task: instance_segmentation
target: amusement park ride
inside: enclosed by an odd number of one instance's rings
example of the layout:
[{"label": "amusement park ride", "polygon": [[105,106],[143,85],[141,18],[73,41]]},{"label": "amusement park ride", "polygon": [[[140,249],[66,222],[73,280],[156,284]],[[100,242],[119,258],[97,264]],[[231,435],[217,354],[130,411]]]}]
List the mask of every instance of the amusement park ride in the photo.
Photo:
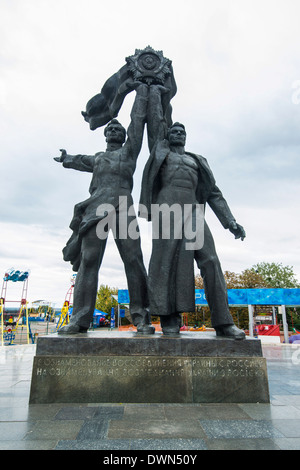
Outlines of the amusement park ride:
[{"label": "amusement park ride", "polygon": [[[5,271],[4,275],[0,300],[0,324],[1,346],[12,345],[18,343],[25,331],[26,337],[26,343],[35,342],[35,337],[38,333],[32,334],[30,322],[37,319],[35,316],[29,316],[28,302],[27,300],[29,271],[22,271],[12,268]],[[73,293],[76,277],[75,273],[70,280],[70,285],[67,291],[63,305],[60,312],[56,327],[56,331],[68,324],[72,313]],[[7,294],[10,290],[8,286],[11,283],[22,283],[21,299],[17,300],[13,300],[7,298]],[[55,320],[55,310],[52,309],[49,304],[47,312],[44,312],[48,324],[48,320]],[[45,307],[43,301],[36,301],[31,304],[39,304],[38,315],[41,307]],[[19,304],[17,307],[8,307],[10,303]],[[95,310],[99,316],[105,316],[106,314]],[[41,321],[45,321],[41,314],[37,316],[41,316]]]},{"label": "amusement park ride", "polygon": [[[0,323],[1,345],[11,345],[15,344],[16,335],[19,329],[25,330],[27,344],[29,344],[30,340],[34,343],[34,339],[31,331],[28,312],[28,303],[27,299],[29,271],[22,271],[11,268],[5,272],[3,279],[0,301]],[[71,284],[66,294],[65,300],[60,314],[56,329],[58,329],[69,323],[70,308],[72,304],[72,298],[76,275],[75,273],[71,279]],[[17,300],[12,300],[7,298],[7,294],[9,290],[8,286],[10,282],[17,283],[22,283],[21,299]],[[12,308],[7,305],[11,303],[18,304],[18,307]]]},{"label": "amusement park ride", "polygon": [[[28,304],[27,299],[28,285],[29,271],[22,271],[11,268],[5,272],[3,280],[0,302],[1,332],[1,345],[7,344],[9,345],[13,344],[18,328],[23,328],[25,324],[25,327],[28,345],[29,344],[30,334],[30,328],[28,320]],[[8,282],[14,282],[12,283],[21,282],[22,284],[21,300],[8,300],[7,298]],[[11,314],[8,310],[7,303],[19,303],[19,308],[16,309],[15,313]]]},{"label": "amusement park ride", "polygon": [[74,287],[76,278],[76,274],[74,274],[71,278],[71,284],[67,292],[65,299],[57,325],[57,330],[58,330],[65,325],[67,325],[69,322],[70,309],[72,304],[73,292]]}]

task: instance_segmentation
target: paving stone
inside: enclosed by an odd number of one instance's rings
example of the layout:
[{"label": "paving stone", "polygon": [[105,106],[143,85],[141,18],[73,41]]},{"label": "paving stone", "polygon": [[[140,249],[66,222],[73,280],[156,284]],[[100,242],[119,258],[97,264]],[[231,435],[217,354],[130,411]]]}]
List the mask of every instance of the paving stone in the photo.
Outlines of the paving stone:
[{"label": "paving stone", "polygon": [[280,450],[280,448],[273,439],[268,439],[260,438],[258,439],[211,439],[207,441],[207,445],[209,450]]},{"label": "paving stone", "polygon": [[95,414],[97,409],[96,407],[76,406],[68,406],[60,409],[55,416],[56,421],[57,420],[84,420],[91,419],[93,418]]},{"label": "paving stone", "polygon": [[179,451],[182,450],[186,451],[193,450],[206,450],[207,446],[204,439],[180,439],[182,438],[174,439],[164,439],[137,439],[132,441],[131,450],[157,450],[155,451],[164,450],[175,450]]},{"label": "paving stone", "polygon": [[282,450],[300,450],[300,438],[275,438],[274,441],[278,447]]},{"label": "paving stone", "polygon": [[20,450],[50,450],[55,449],[55,448],[57,444],[57,440],[23,440],[21,441],[13,441],[13,443],[10,441],[0,441],[0,448],[2,451],[5,450],[15,451]]},{"label": "paving stone", "polygon": [[202,419],[246,419],[250,417],[236,404],[202,404],[198,406],[189,406],[181,405],[183,406],[171,405],[165,407],[165,414],[166,418],[171,419],[193,419],[197,418]]},{"label": "paving stone", "polygon": [[129,404],[125,406],[124,415],[125,418],[129,417],[134,418],[132,417],[137,417],[141,419],[163,419],[165,416],[165,406],[160,404],[151,404],[147,405],[143,404]]},{"label": "paving stone", "polygon": [[44,440],[75,439],[77,436],[84,422],[80,420],[66,420],[62,421],[58,420],[46,420],[44,421],[39,421],[32,423],[32,427],[30,431],[26,434],[25,439],[28,440]]},{"label": "paving stone", "polygon": [[[131,441],[127,439],[98,440],[93,439],[68,440],[61,440],[56,444],[55,450],[122,450],[126,451],[130,449],[130,445]],[[101,463],[101,459],[99,457],[98,464]]]},{"label": "paving stone", "polygon": [[108,429],[108,420],[102,420],[100,421],[92,420],[84,423],[81,428],[76,438],[78,440],[89,440],[102,439],[106,438]]},{"label": "paving stone", "polygon": [[0,432],[1,440],[4,441],[11,441],[13,445],[14,440],[15,441],[22,440],[27,433],[31,431],[31,430],[34,425],[34,423],[32,423],[24,421],[25,422],[0,422]]},{"label": "paving stone", "polygon": [[272,422],[275,428],[279,430],[283,435],[283,437],[292,438],[300,438],[300,420],[298,419],[292,420],[294,419],[281,419],[279,420],[273,420]]},{"label": "paving stone", "polygon": [[120,419],[123,417],[124,413],[124,406],[100,406],[96,408],[94,416],[95,419],[101,418],[112,419]]},{"label": "paving stone", "polygon": [[283,407],[266,404],[240,404],[239,406],[248,414],[251,419],[260,420],[289,419],[300,419],[300,410],[293,406],[285,406]]},{"label": "paving stone", "polygon": [[201,424],[208,438],[246,439],[285,437],[285,436],[274,427],[270,421],[254,420],[201,420]]},{"label": "paving stone", "polygon": [[111,421],[110,424],[108,434],[108,438],[125,438],[125,437],[133,439],[146,438],[153,438],[155,439],[160,438],[164,439],[177,438],[200,438],[204,437],[204,433],[199,421],[200,420],[165,420],[149,419],[147,420],[139,418],[124,418],[123,420],[117,421]]}]

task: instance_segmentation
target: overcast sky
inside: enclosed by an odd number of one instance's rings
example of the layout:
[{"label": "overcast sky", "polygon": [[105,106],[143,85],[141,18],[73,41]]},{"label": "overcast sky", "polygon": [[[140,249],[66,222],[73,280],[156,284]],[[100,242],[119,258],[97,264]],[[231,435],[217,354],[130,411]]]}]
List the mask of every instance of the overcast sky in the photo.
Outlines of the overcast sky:
[{"label": "overcast sky", "polygon": [[[0,106],[1,139],[0,276],[9,268],[30,269],[28,300],[44,299],[62,305],[73,273],[70,264],[62,260],[62,249],[71,234],[69,227],[75,204],[87,198],[91,175],[64,168],[53,160],[63,147],[71,154],[93,154],[106,148],[102,128],[91,131],[81,114],[90,98],[100,91],[105,81],[126,63],[124,58],[149,45],[172,60],[178,91],[172,101],[174,121],[184,122],[187,132],[186,149],[207,158],[220,188],[237,220],[246,230],[247,238],[242,242],[223,229],[211,210],[207,209],[207,219],[214,236],[223,270],[240,272],[258,262],[277,262],[292,266],[300,280],[299,217],[300,145],[300,4],[298,0],[204,0],[153,0],[149,2],[116,0],[112,2],[99,0],[0,0]],[[109,240],[98,282],[115,287],[127,288],[123,267],[113,239]],[[142,242],[146,267],[151,253],[151,232],[148,222],[140,221]],[[138,203],[142,171],[148,156],[146,140],[139,158],[133,195]],[[118,119],[127,127],[133,98],[133,93],[127,97]],[[18,300],[21,295],[21,286],[10,283],[6,297]]]}]

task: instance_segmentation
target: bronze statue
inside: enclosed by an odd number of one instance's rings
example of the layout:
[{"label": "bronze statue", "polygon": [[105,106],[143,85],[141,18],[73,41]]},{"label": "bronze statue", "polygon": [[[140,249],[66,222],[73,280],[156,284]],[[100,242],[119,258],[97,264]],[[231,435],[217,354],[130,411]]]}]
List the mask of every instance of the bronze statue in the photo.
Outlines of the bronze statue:
[{"label": "bronze statue", "polygon": [[139,233],[135,238],[129,237],[127,233],[120,234],[120,224],[125,222],[127,228],[133,223],[137,224],[134,212],[128,215],[127,208],[119,204],[125,200],[132,210],[133,201],[131,195],[133,183],[133,176],[136,166],[136,161],[141,148],[147,108],[147,102],[148,86],[129,77],[126,82],[122,83],[119,90],[120,94],[136,88],[136,96],[131,115],[131,121],[127,133],[128,137],[125,143],[126,131],[116,119],[111,120],[104,131],[107,143],[107,149],[92,156],[86,155],[69,155],[62,149],[62,156],[54,159],[62,163],[64,167],[89,172],[93,174],[90,186],[90,197],[75,206],[73,218],[70,225],[73,233],[63,251],[65,261],[70,261],[73,266],[73,270],[78,272],[74,289],[73,313],[69,324],[61,328],[57,333],[64,334],[73,334],[87,331],[92,321],[96,300],[98,281],[98,274],[102,261],[106,245],[109,229],[113,230],[115,241],[125,267],[130,298],[130,311],[133,322],[139,334],[153,334],[155,330],[151,323],[148,308],[147,277],[142,254]]},{"label": "bronze statue", "polygon": [[[183,215],[184,211],[180,211],[171,225],[170,237],[166,239],[162,235],[164,227],[161,220],[155,221],[160,225],[154,229],[159,236],[153,239],[152,252],[149,268],[148,279],[150,306],[151,315],[160,315],[162,330],[165,335],[179,334],[181,323],[181,313],[195,311],[194,259],[197,264],[204,282],[206,297],[210,309],[212,325],[216,331],[217,335],[243,339],[246,334],[235,326],[228,306],[227,289],[212,236],[204,217],[200,225],[202,244],[200,248],[187,249],[187,240],[182,229],[182,237],[175,236],[179,228],[187,222]],[[214,177],[205,158],[201,156],[185,151],[186,134],[184,126],[178,122],[170,127],[164,140],[159,140],[153,149],[144,170],[140,203],[140,215],[152,220],[154,208],[167,204],[169,208],[179,204],[180,208],[191,207],[190,217],[195,220],[201,213],[196,211],[197,205],[208,203],[219,219],[225,229],[229,229],[237,238],[245,239],[245,231],[235,220],[220,190],[216,185]]]}]

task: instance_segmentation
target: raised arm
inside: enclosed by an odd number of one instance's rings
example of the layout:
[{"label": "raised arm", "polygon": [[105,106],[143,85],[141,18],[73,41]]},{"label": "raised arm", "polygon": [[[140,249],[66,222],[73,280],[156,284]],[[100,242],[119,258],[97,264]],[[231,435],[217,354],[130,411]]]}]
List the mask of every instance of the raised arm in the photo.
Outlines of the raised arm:
[{"label": "raised arm", "polygon": [[65,149],[60,149],[61,153],[61,157],[55,157],[54,160],[58,162],[62,163],[65,168],[71,168],[79,171],[92,172],[93,172],[95,160],[95,156],[83,155],[68,155]]},{"label": "raised arm", "polygon": [[164,87],[160,85],[151,85],[149,92],[148,108],[147,113],[147,121],[148,143],[149,149],[151,153],[151,151],[157,141],[161,141],[166,138],[167,134],[167,123],[162,103],[164,98],[166,98],[168,93],[169,93],[169,89]]},{"label": "raised arm", "polygon": [[131,118],[131,122],[127,130],[127,139],[124,145],[124,149],[126,149],[131,157],[136,160],[138,156],[142,146],[143,136],[146,119],[147,112],[148,94],[149,87],[145,84],[140,82],[135,82],[136,90],[136,97],[130,114]]}]

